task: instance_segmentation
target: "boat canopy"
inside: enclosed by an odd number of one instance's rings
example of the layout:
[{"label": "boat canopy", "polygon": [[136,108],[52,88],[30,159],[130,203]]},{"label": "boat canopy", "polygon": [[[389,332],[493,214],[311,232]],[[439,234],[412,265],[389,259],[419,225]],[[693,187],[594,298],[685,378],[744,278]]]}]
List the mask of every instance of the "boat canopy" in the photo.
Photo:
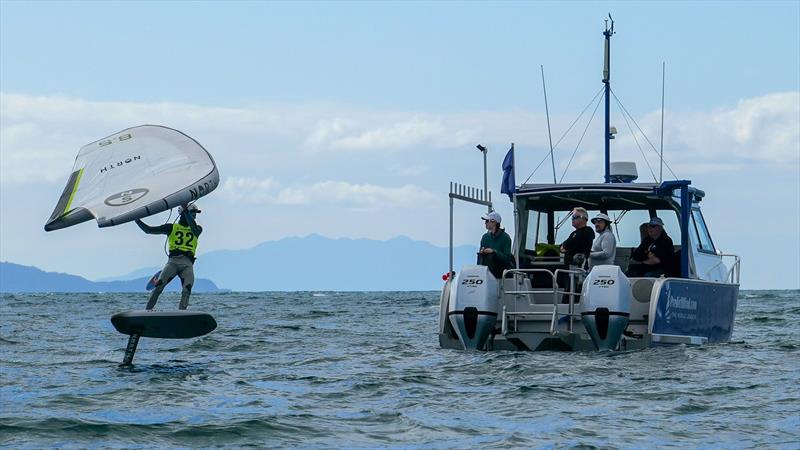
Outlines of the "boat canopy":
[{"label": "boat canopy", "polygon": [[[678,217],[680,232],[680,245],[682,249],[689,248],[688,233],[693,203],[699,203],[705,195],[703,191],[690,186],[691,180],[671,180],[660,183],[606,183],[584,184],[524,184],[516,189],[515,194],[516,204],[519,211],[533,211],[547,212],[550,216],[547,243],[555,244],[552,215],[556,211],[567,211],[580,206],[590,210],[647,210],[653,215],[659,210],[674,210]],[[689,261],[688,252],[683,251],[680,256],[681,276],[685,278],[689,277]],[[517,230],[525,230],[527,225],[523,215],[518,215]],[[520,240],[518,236],[515,248],[519,248]]]},{"label": "boat canopy", "polygon": [[608,183],[586,184],[526,184],[517,188],[516,195],[519,209],[534,209],[542,211],[552,211],[569,210],[575,207],[580,206],[590,209],[625,209],[629,210],[644,209],[679,209],[681,204],[679,190],[684,184],[687,188],[687,193],[694,202],[699,202],[705,195],[704,191],[688,186],[689,181],[683,181],[677,186],[674,181],[660,183]]}]

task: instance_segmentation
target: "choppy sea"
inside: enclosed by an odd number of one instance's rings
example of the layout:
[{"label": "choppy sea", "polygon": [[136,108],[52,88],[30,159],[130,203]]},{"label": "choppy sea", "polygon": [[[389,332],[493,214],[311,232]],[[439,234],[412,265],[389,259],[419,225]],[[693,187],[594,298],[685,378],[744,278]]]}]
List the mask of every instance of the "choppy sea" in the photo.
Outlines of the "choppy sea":
[{"label": "choppy sea", "polygon": [[[128,338],[113,329],[108,317],[119,311],[144,308],[145,294],[77,294],[3,295],[0,307],[0,446],[11,448],[135,448],[139,447],[400,448],[800,448],[800,291],[742,291],[731,343],[698,347],[675,346],[620,353],[578,353],[464,352],[439,348],[437,337],[438,292],[346,293],[233,293],[194,295],[189,308],[213,313],[220,326],[211,335],[189,340],[142,339],[132,368],[118,368]],[[175,294],[164,294],[157,308],[175,309],[179,300]]]}]

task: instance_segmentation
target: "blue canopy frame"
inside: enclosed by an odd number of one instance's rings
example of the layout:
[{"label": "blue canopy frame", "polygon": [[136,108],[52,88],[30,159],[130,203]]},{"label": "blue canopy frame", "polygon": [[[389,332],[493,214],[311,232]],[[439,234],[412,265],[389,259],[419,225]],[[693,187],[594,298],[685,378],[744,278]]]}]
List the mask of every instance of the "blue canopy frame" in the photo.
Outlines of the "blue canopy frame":
[{"label": "blue canopy frame", "polygon": [[691,214],[692,202],[689,187],[692,181],[688,180],[672,180],[662,182],[658,189],[660,195],[673,195],[674,190],[680,189],[680,211],[679,222],[681,234],[680,274],[682,278],[689,278],[689,253],[690,249],[688,229],[689,229],[689,218]]}]

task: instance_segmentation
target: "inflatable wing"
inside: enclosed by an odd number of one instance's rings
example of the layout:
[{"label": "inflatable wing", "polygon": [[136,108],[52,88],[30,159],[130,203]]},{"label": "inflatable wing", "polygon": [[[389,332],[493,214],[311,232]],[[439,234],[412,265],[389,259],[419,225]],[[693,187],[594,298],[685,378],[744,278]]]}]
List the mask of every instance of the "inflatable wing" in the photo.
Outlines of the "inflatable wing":
[{"label": "inflatable wing", "polygon": [[68,227],[95,218],[99,227],[114,226],[161,212],[179,205],[192,202],[214,190],[219,184],[219,174],[213,158],[197,141],[177,130],[155,125],[144,125],[127,129],[82,147],[78,153],[73,169],[66,186],[52,214],[45,225],[45,230],[50,231]]}]

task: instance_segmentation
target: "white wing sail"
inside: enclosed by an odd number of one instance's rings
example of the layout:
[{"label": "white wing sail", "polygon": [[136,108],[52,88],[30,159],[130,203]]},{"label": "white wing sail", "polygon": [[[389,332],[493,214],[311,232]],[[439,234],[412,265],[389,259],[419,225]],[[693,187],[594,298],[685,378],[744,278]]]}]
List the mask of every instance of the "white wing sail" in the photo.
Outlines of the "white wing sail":
[{"label": "white wing sail", "polygon": [[177,130],[155,125],[145,125],[127,129],[82,147],[78,153],[72,172],[63,193],[45,227],[46,232],[63,228],[96,218],[99,227],[113,226],[158,213],[182,204],[190,203],[214,190],[219,185],[219,174],[213,158],[197,141]]}]

